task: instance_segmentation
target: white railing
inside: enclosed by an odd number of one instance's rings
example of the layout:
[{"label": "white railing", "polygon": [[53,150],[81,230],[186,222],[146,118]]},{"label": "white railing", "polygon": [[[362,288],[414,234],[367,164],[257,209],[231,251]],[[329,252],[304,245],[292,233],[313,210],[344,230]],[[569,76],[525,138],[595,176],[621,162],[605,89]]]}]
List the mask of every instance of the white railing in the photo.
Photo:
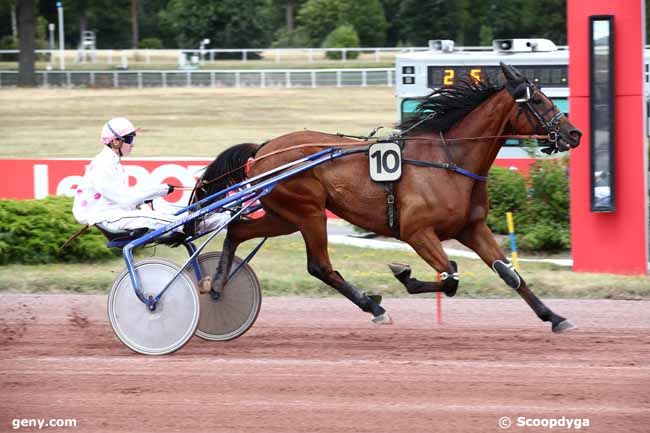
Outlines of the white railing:
[{"label": "white railing", "polygon": [[[429,50],[427,47],[369,47],[367,48],[277,48],[255,49],[177,49],[169,50],[165,49],[93,50],[64,50],[63,54],[67,62],[116,65],[122,65],[137,62],[152,64],[159,62],[176,63],[180,54],[196,55],[201,63],[206,62],[215,62],[226,60],[247,62],[253,58],[279,63],[284,62],[307,62],[332,61],[325,56],[327,52],[339,53],[339,61],[344,62],[350,61],[350,53],[357,53],[360,60],[367,62],[375,62],[390,61],[399,53]],[[36,50],[37,54],[43,55],[55,65],[62,53],[58,50]],[[19,50],[0,50],[0,59],[7,61],[17,61]]]},{"label": "white railing", "polygon": [[[394,86],[394,68],[381,68],[355,69],[289,69],[239,70],[173,70],[157,71],[153,70],[141,71],[39,71],[35,73],[38,87],[62,87],[66,88],[89,87],[129,88],[178,87],[232,87],[239,88],[248,87],[265,88],[276,87],[294,88],[341,87]],[[16,87],[18,82],[18,73],[14,71],[0,71],[0,88]]]}]

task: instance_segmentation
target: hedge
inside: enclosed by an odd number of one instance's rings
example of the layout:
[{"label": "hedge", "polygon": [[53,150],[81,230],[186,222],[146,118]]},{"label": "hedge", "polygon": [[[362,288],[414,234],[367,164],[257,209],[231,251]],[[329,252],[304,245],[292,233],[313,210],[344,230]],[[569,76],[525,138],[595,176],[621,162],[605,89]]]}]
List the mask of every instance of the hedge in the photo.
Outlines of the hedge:
[{"label": "hedge", "polygon": [[106,241],[104,237],[98,230],[94,228],[74,241],[64,249],[60,248],[65,241],[82,227],[74,219],[72,215],[72,199],[67,197],[50,197],[40,200],[0,200],[0,264],[4,265],[12,263],[29,264],[40,264],[60,262],[83,262],[109,259],[119,255],[119,251],[106,248]]},{"label": "hedge", "polygon": [[490,171],[490,177],[488,183],[488,194],[490,202],[490,211],[487,222],[491,229],[497,233],[507,233],[505,212],[512,212],[515,219],[518,245],[523,250],[552,252],[570,248],[569,201],[569,185],[566,159],[537,160],[531,167],[528,182],[517,172],[494,166]]},{"label": "hedge", "polygon": [[[322,48],[336,48],[359,47],[360,42],[356,31],[352,25],[345,24],[338,27],[329,34],[322,43]],[[333,60],[338,60],[342,58],[342,53],[339,51],[326,51],[326,58]],[[359,51],[349,51],[345,53],[347,59],[356,59],[359,55]]]}]

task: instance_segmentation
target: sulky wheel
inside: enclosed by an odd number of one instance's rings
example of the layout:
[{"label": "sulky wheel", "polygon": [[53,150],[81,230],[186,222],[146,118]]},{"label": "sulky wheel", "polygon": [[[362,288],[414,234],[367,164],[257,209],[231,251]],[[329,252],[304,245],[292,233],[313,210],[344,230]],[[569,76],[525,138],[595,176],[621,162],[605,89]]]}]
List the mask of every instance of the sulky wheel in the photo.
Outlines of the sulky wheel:
[{"label": "sulky wheel", "polygon": [[[200,294],[201,313],[198,328],[196,335],[204,339],[214,341],[225,341],[234,339],[244,334],[254,323],[258,315],[261,304],[261,288],[258,280],[253,270],[248,264],[244,264],[238,273],[228,281],[227,285],[221,293],[219,299],[215,301],[209,293]],[[202,275],[213,275],[221,257],[221,252],[209,252],[198,257]],[[236,269],[243,260],[235,256],[232,266],[232,270]]]},{"label": "sulky wheel", "polygon": [[[117,337],[128,347],[138,353],[150,355],[161,355],[170,353],[181,348],[195,333],[199,319],[200,309],[198,294],[192,278],[188,273],[182,272],[165,292],[157,303],[154,311],[150,311],[146,305],[137,298],[126,268],[115,280],[108,299],[108,311],[110,322]],[[176,264],[159,258],[149,258],[136,263],[134,268],[142,290],[146,298],[157,295],[180,269]]]}]

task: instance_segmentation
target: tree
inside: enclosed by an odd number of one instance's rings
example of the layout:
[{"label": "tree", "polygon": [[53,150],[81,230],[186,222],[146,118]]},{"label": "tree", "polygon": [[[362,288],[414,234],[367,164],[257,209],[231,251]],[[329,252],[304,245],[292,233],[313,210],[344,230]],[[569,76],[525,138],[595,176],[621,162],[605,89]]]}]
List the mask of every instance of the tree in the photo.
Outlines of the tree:
[{"label": "tree", "polygon": [[270,30],[262,12],[267,0],[249,0],[242,2],[238,0],[205,1],[199,0],[171,0],[164,10],[160,12],[161,27],[166,28],[168,39],[170,36],[179,47],[196,47],[202,39],[209,38],[213,47],[229,48],[266,47],[270,44]]},{"label": "tree", "polygon": [[463,42],[464,38],[463,30],[468,26],[462,20],[467,16],[465,10],[465,2],[451,2],[444,0],[404,0],[400,6],[399,19],[401,26],[400,34],[403,42],[407,44],[423,46],[431,39],[449,39],[454,40],[459,44]]},{"label": "tree", "polygon": [[34,66],[35,62],[35,7],[34,0],[19,0],[17,4],[18,14],[19,49],[19,86],[23,86],[30,87],[35,86]]},{"label": "tree", "polygon": [[138,20],[138,12],[137,10],[138,4],[137,0],[131,0],[131,17],[132,39],[132,48],[137,50],[139,43]]},{"label": "tree", "polygon": [[396,46],[400,39],[400,25],[398,17],[401,0],[380,0],[384,11],[385,20],[387,24],[386,33],[386,46]]},{"label": "tree", "polygon": [[350,24],[358,34],[362,46],[381,46],[385,41],[387,23],[381,3],[377,0],[308,0],[299,11],[298,18],[299,26],[309,35],[310,43],[314,46],[320,45],[327,35],[341,25]]}]

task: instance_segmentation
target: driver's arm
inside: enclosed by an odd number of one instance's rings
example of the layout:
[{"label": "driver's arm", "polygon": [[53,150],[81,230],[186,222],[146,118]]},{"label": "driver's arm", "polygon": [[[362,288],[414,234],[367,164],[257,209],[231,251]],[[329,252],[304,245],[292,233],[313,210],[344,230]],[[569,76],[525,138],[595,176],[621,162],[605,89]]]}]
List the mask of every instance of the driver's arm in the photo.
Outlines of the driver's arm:
[{"label": "driver's arm", "polygon": [[138,185],[131,187],[125,186],[121,176],[116,176],[112,170],[100,170],[94,181],[94,189],[99,192],[108,200],[123,206],[134,207],[145,202],[145,201],[165,196],[168,192],[169,188],[167,184],[160,184]]}]

